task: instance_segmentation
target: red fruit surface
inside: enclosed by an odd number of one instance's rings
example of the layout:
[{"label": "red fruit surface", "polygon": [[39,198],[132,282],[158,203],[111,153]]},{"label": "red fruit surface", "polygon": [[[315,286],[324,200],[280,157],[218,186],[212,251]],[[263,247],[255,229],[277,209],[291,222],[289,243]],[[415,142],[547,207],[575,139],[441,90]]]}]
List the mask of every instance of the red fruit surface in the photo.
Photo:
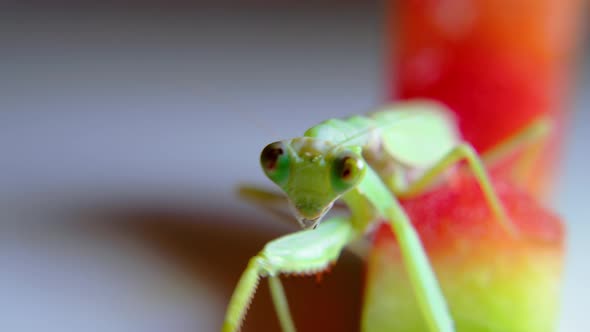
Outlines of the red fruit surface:
[{"label": "red fruit surface", "polygon": [[[564,238],[564,228],[559,218],[549,211],[540,206],[530,195],[500,178],[494,178],[494,188],[501,199],[508,214],[518,234],[514,237],[505,231],[491,213],[489,206],[484,198],[479,185],[472,176],[458,174],[453,180],[419,197],[403,201],[403,206],[412,220],[426,248],[435,254],[449,246],[456,241],[464,242],[466,238],[479,243],[487,242],[515,246],[548,245],[561,248]],[[377,236],[377,246],[379,241],[379,236]]]},{"label": "red fruit surface", "polygon": [[[527,194],[506,182],[496,178],[494,185],[518,233],[516,237],[507,232],[493,216],[476,182],[471,177],[461,176],[457,179],[421,196],[402,203],[421,238],[449,305],[458,331],[529,331],[533,332],[554,331],[557,318],[564,243],[564,228],[559,218],[539,205]],[[376,232],[373,246],[368,262],[365,295],[363,310],[363,331],[426,331],[423,318],[416,304],[413,291],[408,279],[395,238],[387,225],[383,224]]]}]

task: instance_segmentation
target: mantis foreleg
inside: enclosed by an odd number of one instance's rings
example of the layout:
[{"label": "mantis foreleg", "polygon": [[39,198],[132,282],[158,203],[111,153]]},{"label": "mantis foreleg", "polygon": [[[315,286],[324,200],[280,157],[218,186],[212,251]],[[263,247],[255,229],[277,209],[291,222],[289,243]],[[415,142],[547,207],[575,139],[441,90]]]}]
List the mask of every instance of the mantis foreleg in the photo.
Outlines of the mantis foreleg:
[{"label": "mantis foreleg", "polygon": [[339,257],[340,252],[354,237],[354,232],[348,218],[338,217],[325,221],[314,230],[305,230],[294,233],[269,242],[259,254],[252,258],[240,279],[230,301],[222,330],[224,332],[232,332],[238,330],[257,287],[260,277],[269,276],[270,287],[275,307],[283,330],[288,332],[296,330],[290,316],[286,298],[278,277],[282,273],[312,274],[324,270]]},{"label": "mantis foreleg", "polygon": [[[284,194],[279,193],[250,185],[241,185],[238,189],[238,194],[242,199],[262,208],[279,219],[290,224],[296,224],[291,212],[288,209],[288,201]],[[359,258],[364,259],[367,257],[371,242],[364,237],[359,237],[347,244],[346,249],[355,255]],[[333,205],[332,210],[346,210],[347,206],[341,201],[336,201]]]}]

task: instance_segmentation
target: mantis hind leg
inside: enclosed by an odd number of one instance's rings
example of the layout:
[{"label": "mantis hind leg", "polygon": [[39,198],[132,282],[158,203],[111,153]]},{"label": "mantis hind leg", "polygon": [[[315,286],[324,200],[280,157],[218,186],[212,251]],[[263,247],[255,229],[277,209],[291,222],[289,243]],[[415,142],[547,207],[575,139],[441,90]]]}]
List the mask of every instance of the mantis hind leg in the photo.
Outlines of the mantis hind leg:
[{"label": "mantis hind leg", "polygon": [[531,175],[530,170],[541,155],[545,144],[543,144],[550,134],[552,125],[550,118],[543,116],[535,120],[514,134],[504,139],[487,151],[483,153],[481,157],[484,163],[489,167],[493,167],[502,161],[514,156],[519,152],[523,153],[516,161],[512,174],[513,178],[522,183],[529,179]]},{"label": "mantis hind leg", "polygon": [[506,213],[503,205],[496,193],[492,185],[484,165],[474,148],[469,143],[461,143],[449,152],[433,166],[425,171],[418,179],[410,183],[408,187],[401,190],[395,191],[399,197],[411,197],[421,193],[429,186],[437,180],[440,174],[459,162],[465,160],[472,171],[480,186],[491,210],[505,229],[515,235],[515,231]]},{"label": "mantis hind leg", "polygon": [[340,217],[324,221],[314,230],[305,230],[294,233],[269,242],[259,254],[252,258],[242,275],[230,300],[221,332],[230,332],[237,331],[240,327],[250,303],[254,295],[260,278],[269,276],[269,284],[274,305],[283,331],[288,332],[295,331],[284,292],[278,276],[282,273],[313,274],[326,269],[333,262],[338,258],[341,251],[353,238],[355,234],[348,219]]},{"label": "mantis hind leg", "polygon": [[548,136],[551,131],[551,122],[549,118],[545,117],[540,117],[514,134],[504,139],[486,152],[482,154],[482,159],[486,165],[490,166],[502,160],[519,151],[542,141]]},{"label": "mantis hind leg", "polygon": [[479,183],[491,209],[508,231],[514,233],[513,226],[509,222],[504,209],[492,186],[484,164],[489,166],[497,163],[524,149],[525,155],[518,162],[515,167],[515,176],[519,178],[526,178],[526,174],[542,151],[542,141],[549,135],[551,128],[551,121],[546,117],[541,117],[517,132],[517,133],[505,139],[488,151],[480,158],[471,145],[463,143],[453,149],[435,165],[429,169],[418,179],[411,183],[405,188],[395,190],[398,197],[410,197],[420,193],[434,182],[440,174],[459,161],[466,160]]}]

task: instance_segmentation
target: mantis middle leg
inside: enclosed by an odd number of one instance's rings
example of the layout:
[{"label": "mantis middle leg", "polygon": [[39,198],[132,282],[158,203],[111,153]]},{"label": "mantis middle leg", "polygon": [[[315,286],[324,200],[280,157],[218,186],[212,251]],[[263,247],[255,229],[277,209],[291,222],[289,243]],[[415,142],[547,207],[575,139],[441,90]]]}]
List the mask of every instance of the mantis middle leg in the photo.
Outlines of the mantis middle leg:
[{"label": "mantis middle leg", "polygon": [[446,332],[450,332],[454,331],[454,325],[449,315],[447,305],[437,281],[435,274],[425,253],[417,233],[398,201],[394,198],[394,203],[386,212],[392,232],[396,235],[405,266],[408,272],[409,280],[413,285],[418,303],[424,313],[428,325],[431,331]]},{"label": "mantis middle leg", "polygon": [[[359,191],[348,194],[345,200],[352,201],[368,201],[380,214],[386,220],[397,240],[404,265],[419,307],[425,321],[428,332],[454,332],[453,322],[443,295],[434,272],[422,244],[418,234],[408,216],[395,196],[377,174],[371,170],[367,170],[365,184]],[[363,331],[373,331],[370,320],[363,319]],[[363,317],[371,316],[371,312],[364,312]],[[355,197],[351,195],[357,195],[363,198]],[[357,209],[363,207],[357,205]]]}]

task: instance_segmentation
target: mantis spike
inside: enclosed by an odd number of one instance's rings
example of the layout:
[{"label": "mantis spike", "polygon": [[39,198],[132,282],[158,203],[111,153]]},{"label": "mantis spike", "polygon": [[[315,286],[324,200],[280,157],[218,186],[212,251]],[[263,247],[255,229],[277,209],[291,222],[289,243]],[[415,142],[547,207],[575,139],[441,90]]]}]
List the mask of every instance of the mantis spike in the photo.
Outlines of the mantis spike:
[{"label": "mantis spike", "polygon": [[222,328],[222,332],[233,332],[239,330],[252,300],[259,282],[261,269],[260,258],[261,257],[255,256],[249,262],[248,266],[242,275],[233,294],[228,307],[225,321]]}]

